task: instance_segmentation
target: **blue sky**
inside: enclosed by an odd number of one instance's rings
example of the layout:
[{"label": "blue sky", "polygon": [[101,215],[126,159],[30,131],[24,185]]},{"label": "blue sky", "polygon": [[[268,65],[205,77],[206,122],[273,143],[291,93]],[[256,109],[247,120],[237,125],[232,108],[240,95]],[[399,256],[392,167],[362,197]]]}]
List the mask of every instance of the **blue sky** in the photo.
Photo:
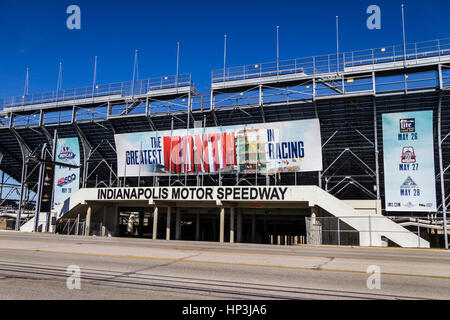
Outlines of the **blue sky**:
[{"label": "blue sky", "polygon": [[[280,25],[280,59],[299,58],[336,52],[335,15],[340,16],[340,51],[347,51],[398,44],[402,43],[401,14],[401,2],[406,4],[406,42],[413,42],[450,37],[450,2],[446,0],[410,1],[385,0],[297,1],[278,0],[274,1],[235,0],[221,1],[147,1],[130,0],[126,1],[44,0],[0,0],[0,97],[23,95],[26,67],[30,67],[30,93],[56,90],[59,60],[63,63],[63,89],[92,85],[94,56],[98,56],[97,84],[132,80],[134,50],[139,49],[139,77],[144,78],[176,74],[176,42],[181,42],[180,63],[180,73],[191,73],[194,81],[201,92],[207,93],[210,85],[211,70],[223,67],[223,35],[228,34],[227,66],[235,66],[276,60],[276,25]],[[367,30],[366,25],[366,9],[371,3],[381,7],[381,30]],[[66,26],[66,9],[71,3],[81,7],[81,30],[68,30]]]}]

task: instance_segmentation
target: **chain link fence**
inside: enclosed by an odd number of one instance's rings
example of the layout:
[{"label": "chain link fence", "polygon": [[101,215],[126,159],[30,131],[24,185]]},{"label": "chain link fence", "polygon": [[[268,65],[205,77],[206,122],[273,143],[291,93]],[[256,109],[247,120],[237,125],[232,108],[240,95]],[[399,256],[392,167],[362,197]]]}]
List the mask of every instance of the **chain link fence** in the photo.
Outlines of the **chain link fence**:
[{"label": "chain link fence", "polygon": [[[426,247],[429,242],[430,247],[440,248],[444,248],[444,243],[443,220],[436,220],[408,217],[390,217],[369,215],[371,216],[331,217],[305,217],[306,229],[306,243],[317,245],[351,245],[358,246],[362,245],[377,246],[397,246],[396,243],[388,239],[388,236],[399,238],[399,234],[410,238],[412,232],[416,237],[417,243],[412,243],[416,248]],[[395,224],[389,223],[386,218],[392,220]]]},{"label": "chain link fence", "polygon": [[55,233],[59,234],[68,235],[77,235],[82,236],[86,235],[95,236],[104,236],[105,232],[104,224],[100,223],[91,222],[89,232],[87,235],[86,228],[86,221],[80,221],[77,219],[67,219],[60,222],[56,225],[56,229]]}]

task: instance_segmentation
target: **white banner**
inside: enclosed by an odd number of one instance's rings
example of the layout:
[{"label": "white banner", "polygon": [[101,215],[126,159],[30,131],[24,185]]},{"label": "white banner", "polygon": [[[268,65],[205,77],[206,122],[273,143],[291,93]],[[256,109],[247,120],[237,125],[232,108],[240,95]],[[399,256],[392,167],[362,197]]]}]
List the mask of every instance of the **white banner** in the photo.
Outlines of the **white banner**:
[{"label": "white banner", "polygon": [[223,173],[255,173],[255,169],[260,173],[322,171],[322,155],[320,125],[318,119],[283,122],[188,129],[180,129],[169,131],[145,132],[115,135],[119,176],[146,176],[170,174]]}]

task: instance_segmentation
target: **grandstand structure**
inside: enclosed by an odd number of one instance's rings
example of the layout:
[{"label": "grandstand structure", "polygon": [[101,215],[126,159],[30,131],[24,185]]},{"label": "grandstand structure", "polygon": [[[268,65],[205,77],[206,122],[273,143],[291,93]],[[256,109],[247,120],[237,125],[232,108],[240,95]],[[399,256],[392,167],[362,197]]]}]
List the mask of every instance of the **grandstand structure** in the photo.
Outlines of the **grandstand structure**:
[{"label": "grandstand structure", "polygon": [[[79,137],[82,146],[81,165],[82,173],[81,188],[132,186],[166,186],[315,185],[340,199],[384,200],[384,181],[381,114],[391,112],[433,110],[435,131],[434,138],[436,185],[438,200],[438,216],[446,211],[445,201],[450,197],[450,149],[448,145],[450,133],[450,38],[432,41],[364,50],[218,69],[211,72],[211,91],[204,95],[197,90],[189,74],[147,79],[0,99],[0,137],[1,169],[20,183],[20,195],[16,210],[18,226],[22,223],[21,214],[36,200],[27,198],[27,189],[36,192],[38,177],[36,157],[44,145],[51,146],[55,132],[60,137]],[[147,177],[118,177],[114,134],[153,131],[297,120],[314,118],[320,119],[322,141],[323,171],[303,173],[287,172],[270,174],[225,172]]]}]

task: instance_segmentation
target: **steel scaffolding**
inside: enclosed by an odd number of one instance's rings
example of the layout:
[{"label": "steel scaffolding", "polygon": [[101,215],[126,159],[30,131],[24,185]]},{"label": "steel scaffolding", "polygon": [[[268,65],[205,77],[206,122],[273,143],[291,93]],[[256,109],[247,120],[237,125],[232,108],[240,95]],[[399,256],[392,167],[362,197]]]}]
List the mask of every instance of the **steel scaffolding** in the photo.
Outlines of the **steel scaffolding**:
[{"label": "steel scaffolding", "polygon": [[[211,89],[208,95],[200,94],[192,83],[190,75],[158,78],[159,84],[152,80],[142,80],[116,85],[103,85],[96,88],[63,90],[55,101],[56,93],[8,98],[0,102],[4,109],[0,111],[0,151],[3,156],[0,167],[6,173],[21,183],[21,199],[18,210],[18,220],[24,203],[23,196],[28,188],[36,193],[37,173],[27,159],[45,143],[49,144],[55,129],[60,137],[79,137],[82,148],[82,187],[129,185],[133,186],[193,185],[289,184],[318,185],[340,199],[384,199],[383,149],[379,142],[382,135],[381,114],[389,112],[433,110],[438,137],[435,141],[437,177],[439,188],[439,214],[446,214],[446,200],[450,196],[449,187],[450,149],[446,145],[450,131],[450,39],[445,39],[407,45],[406,55],[396,46],[340,54],[338,66],[336,55],[279,61],[278,68],[272,63],[218,69],[212,72]],[[317,173],[283,173],[269,175],[232,173],[175,175],[154,177],[129,177],[118,179],[114,134],[204,127],[294,120],[319,118],[321,126],[324,171]]]}]

